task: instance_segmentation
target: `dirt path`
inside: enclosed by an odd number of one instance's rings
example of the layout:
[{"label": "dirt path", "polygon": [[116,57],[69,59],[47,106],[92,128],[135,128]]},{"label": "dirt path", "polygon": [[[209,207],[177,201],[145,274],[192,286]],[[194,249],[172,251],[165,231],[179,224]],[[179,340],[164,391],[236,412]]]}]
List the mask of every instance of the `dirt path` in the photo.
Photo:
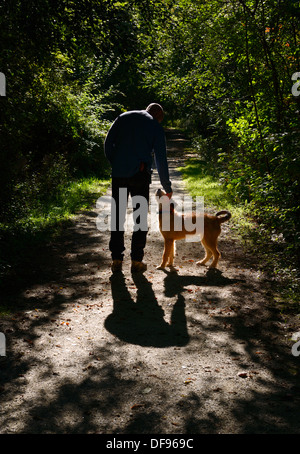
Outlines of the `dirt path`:
[{"label": "dirt path", "polygon": [[[67,229],[59,241],[40,251],[24,272],[22,285],[10,287],[2,298],[17,309],[13,316],[0,320],[0,332],[5,332],[8,356],[0,358],[0,433],[83,433],[132,434],[299,433],[299,405],[300,401],[299,372],[300,358],[291,354],[290,336],[298,329],[295,321],[283,318],[273,304],[272,280],[257,271],[255,258],[245,254],[237,240],[232,237],[230,223],[225,226],[219,243],[222,254],[218,272],[214,273],[194,264],[204,252],[200,244],[181,241],[177,246],[177,274],[155,270],[161,259],[163,240],[158,232],[149,232],[145,259],[149,268],[144,275],[131,275],[129,257],[129,235],[127,235],[127,259],[124,265],[124,272],[111,277],[107,233],[96,230],[97,209],[79,216],[75,224]],[[185,191],[176,167],[183,162],[185,140],[174,132],[169,134],[168,148],[174,192]],[[159,185],[157,176],[153,179],[152,194]]]}]

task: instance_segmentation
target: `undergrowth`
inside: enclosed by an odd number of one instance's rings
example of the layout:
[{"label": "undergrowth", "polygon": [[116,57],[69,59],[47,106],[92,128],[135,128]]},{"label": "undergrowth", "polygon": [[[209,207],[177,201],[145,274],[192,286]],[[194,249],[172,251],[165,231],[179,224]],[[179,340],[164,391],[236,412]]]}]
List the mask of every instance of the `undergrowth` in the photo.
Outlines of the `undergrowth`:
[{"label": "undergrowth", "polygon": [[[0,224],[0,286],[5,284],[12,275],[15,280],[19,279],[17,273],[22,270],[23,263],[28,253],[32,254],[37,248],[58,237],[62,230],[68,226],[76,214],[83,210],[89,209],[95,203],[96,199],[105,193],[110,182],[110,179],[99,179],[94,177],[90,177],[68,183],[58,188],[56,195],[45,202],[37,200],[23,216],[9,223],[5,223]],[[3,313],[0,306],[0,313]]]},{"label": "undergrowth", "polygon": [[277,295],[273,300],[282,313],[290,313],[291,311],[295,314],[300,312],[299,292],[300,288],[299,270],[291,261],[285,243],[281,237],[277,235],[273,235],[254,217],[250,203],[237,204],[226,190],[225,186],[217,175],[216,168],[212,168],[209,162],[203,160],[195,154],[195,158],[190,158],[186,161],[185,166],[179,168],[189,194],[194,198],[197,196],[203,196],[205,209],[208,211],[227,209],[232,213],[231,230],[242,242],[246,250],[254,252],[257,258],[257,267],[267,272],[274,283],[274,289]]}]

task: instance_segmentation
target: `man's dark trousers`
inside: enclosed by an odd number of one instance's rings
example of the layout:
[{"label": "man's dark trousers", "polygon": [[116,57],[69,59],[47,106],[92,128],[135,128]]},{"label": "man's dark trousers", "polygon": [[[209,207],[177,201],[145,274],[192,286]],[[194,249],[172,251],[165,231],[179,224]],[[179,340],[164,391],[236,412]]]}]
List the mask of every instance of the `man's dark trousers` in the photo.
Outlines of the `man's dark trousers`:
[{"label": "man's dark trousers", "polygon": [[[127,178],[122,178],[112,177],[112,197],[115,201],[116,219],[115,225],[112,225],[110,242],[109,246],[113,260],[123,260],[123,253],[125,249],[124,244],[124,227],[128,198],[128,194],[132,197],[137,196],[141,196],[145,198],[148,206],[149,200],[149,186],[151,182],[151,175],[145,170],[143,170],[131,177]],[[131,260],[142,262],[144,253],[148,228],[144,230],[140,229],[133,231],[131,245]],[[121,187],[127,190],[127,198],[119,197],[120,192],[119,191]],[[145,223],[140,221],[139,215],[135,223],[145,225]],[[138,203],[134,210],[135,211],[140,208]]]}]

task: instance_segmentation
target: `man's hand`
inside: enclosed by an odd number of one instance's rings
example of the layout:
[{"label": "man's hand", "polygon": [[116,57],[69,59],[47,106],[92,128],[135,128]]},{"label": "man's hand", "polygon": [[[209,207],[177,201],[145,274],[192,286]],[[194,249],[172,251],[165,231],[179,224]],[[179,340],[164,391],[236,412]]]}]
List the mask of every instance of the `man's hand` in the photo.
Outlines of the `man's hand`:
[{"label": "man's hand", "polygon": [[170,199],[171,199],[173,192],[169,192],[171,193],[167,193],[166,196]]}]

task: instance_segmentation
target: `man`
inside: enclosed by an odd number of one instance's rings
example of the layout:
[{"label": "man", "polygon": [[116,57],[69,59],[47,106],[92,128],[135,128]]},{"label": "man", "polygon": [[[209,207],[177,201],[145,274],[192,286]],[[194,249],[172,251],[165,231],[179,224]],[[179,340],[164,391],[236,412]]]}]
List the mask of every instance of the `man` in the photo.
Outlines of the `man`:
[{"label": "man", "polygon": [[[166,144],[164,131],[161,125],[164,115],[162,107],[158,104],[152,103],[145,110],[125,112],[118,117],[111,127],[106,137],[104,146],[105,154],[112,167],[112,197],[115,202],[115,210],[116,218],[112,219],[111,236],[109,246],[112,258],[112,271],[121,271],[125,247],[124,246],[124,225],[127,207],[128,193],[132,198],[136,196],[144,197],[148,207],[149,197],[149,186],[151,182],[152,154],[153,152],[161,184],[170,199],[172,195],[172,189],[169,174],[166,153]],[[144,251],[148,229],[147,220],[146,221],[146,228],[138,228],[135,217],[135,226],[132,236],[131,249],[132,271],[144,271],[148,268],[143,262]],[[123,195],[125,190],[126,194],[125,203]]]}]

